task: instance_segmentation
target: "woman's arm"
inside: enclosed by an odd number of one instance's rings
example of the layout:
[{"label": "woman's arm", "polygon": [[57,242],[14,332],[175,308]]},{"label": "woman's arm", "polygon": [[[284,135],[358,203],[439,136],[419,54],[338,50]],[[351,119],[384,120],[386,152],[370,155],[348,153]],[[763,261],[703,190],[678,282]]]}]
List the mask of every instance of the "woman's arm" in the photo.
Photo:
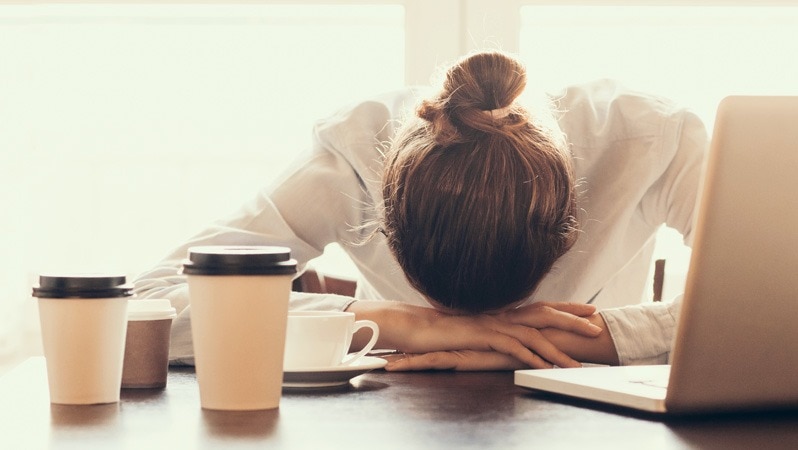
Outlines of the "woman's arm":
[{"label": "woman's arm", "polygon": [[[493,351],[456,350],[452,351],[437,351],[418,354],[406,354],[390,357],[386,370],[393,371],[440,370],[513,370],[527,368],[546,368],[552,365],[537,366],[521,360],[504,353]],[[576,332],[553,328],[545,328],[539,331],[549,342],[573,359],[582,362],[586,362],[617,365],[618,359],[613,341],[600,314],[594,314],[586,318],[594,325],[603,329],[596,337],[589,337]],[[575,366],[555,363],[558,367],[570,367]]]},{"label": "woman's arm", "polygon": [[[592,306],[567,303],[538,303],[524,307],[522,314],[451,315],[429,308],[408,305],[396,302],[374,301],[356,301],[347,310],[355,313],[358,319],[374,320],[380,327],[380,338],[376,347],[398,350],[405,353],[431,355],[437,353],[466,354],[470,355],[489,354],[503,355],[509,361],[516,361],[526,366],[538,368],[557,366],[566,367],[579,366],[578,362],[559,349],[540,329],[558,329],[566,335],[552,335],[565,345],[569,343],[565,337],[572,334],[589,341],[602,334],[602,329],[591,322],[578,317],[592,315],[596,309]],[[361,348],[364,336],[356,336],[352,348]],[[422,365],[417,367],[408,367],[409,370],[433,368]],[[419,362],[424,363],[424,359],[420,357]]]}]

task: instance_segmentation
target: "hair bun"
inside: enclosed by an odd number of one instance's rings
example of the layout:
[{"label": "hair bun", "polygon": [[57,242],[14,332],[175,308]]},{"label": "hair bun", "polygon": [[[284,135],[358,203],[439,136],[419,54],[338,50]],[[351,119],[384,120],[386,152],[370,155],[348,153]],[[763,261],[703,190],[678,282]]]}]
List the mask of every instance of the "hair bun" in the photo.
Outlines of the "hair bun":
[{"label": "hair bun", "polygon": [[513,102],[523,93],[526,86],[526,70],[523,64],[516,58],[500,51],[487,51],[470,55],[453,65],[445,72],[441,90],[435,98],[423,101],[417,111],[417,116],[431,123],[439,144],[446,145],[471,140],[474,133],[508,132],[527,123],[528,118],[524,110]]}]

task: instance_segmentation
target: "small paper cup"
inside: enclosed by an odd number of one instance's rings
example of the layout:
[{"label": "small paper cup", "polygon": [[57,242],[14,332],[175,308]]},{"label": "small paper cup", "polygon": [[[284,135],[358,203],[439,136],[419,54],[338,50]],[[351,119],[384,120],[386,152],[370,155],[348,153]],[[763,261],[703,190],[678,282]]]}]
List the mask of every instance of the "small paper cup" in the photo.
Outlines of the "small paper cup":
[{"label": "small paper cup", "polygon": [[128,307],[126,343],[121,384],[121,388],[162,388],[166,387],[168,368],[168,357],[170,340],[171,324],[177,312],[168,299],[147,299],[135,300],[129,302]]}]

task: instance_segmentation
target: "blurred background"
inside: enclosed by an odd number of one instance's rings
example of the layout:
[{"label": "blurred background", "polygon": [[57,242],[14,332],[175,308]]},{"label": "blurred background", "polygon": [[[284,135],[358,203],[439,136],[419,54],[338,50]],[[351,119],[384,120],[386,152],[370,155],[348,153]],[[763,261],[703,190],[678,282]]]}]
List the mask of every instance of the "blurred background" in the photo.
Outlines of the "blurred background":
[{"label": "blurred background", "polygon": [[[0,303],[0,373],[23,357],[39,353],[37,310],[29,291],[38,273],[46,271],[117,271],[133,278],[208,223],[227,214],[272,181],[309,143],[312,123],[350,101],[410,84],[427,84],[436,69],[475,49],[499,48],[519,54],[528,65],[531,91],[555,91],[568,84],[599,78],[616,78],[634,88],[670,97],[697,111],[711,130],[718,101],[728,94],[798,94],[798,6],[795,1],[632,1],[482,0],[310,1],[172,2],[110,1],[25,3],[0,0]],[[674,231],[663,228],[654,258],[667,258],[664,298],[680,293],[690,254]],[[319,270],[350,277],[354,270],[339,248],[331,247],[316,264]]]}]

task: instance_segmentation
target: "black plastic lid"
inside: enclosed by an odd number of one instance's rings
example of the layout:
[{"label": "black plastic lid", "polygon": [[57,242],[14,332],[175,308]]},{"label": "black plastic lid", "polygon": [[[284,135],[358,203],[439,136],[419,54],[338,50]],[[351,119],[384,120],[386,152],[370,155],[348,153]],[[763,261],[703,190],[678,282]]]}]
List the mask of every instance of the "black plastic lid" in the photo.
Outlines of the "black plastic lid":
[{"label": "black plastic lid", "polygon": [[100,274],[41,274],[39,278],[39,284],[33,287],[33,296],[40,298],[111,298],[132,296],[132,285],[126,284],[126,275]]},{"label": "black plastic lid", "polygon": [[292,274],[296,273],[297,261],[290,258],[290,249],[286,247],[268,246],[202,246],[189,248],[189,258],[183,262],[182,273],[192,275],[271,275]]}]

